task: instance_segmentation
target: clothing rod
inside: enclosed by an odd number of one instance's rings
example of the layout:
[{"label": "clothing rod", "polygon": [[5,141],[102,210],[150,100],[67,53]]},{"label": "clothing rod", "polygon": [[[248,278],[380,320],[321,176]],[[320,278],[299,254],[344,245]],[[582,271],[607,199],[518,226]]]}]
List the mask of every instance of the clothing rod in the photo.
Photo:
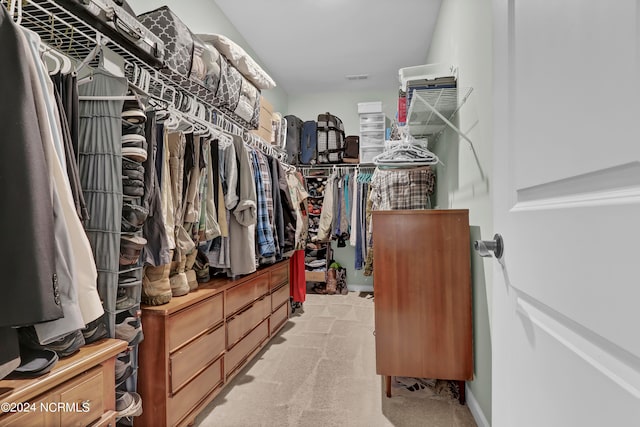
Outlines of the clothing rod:
[{"label": "clothing rod", "polygon": [[87,100],[103,100],[107,101],[112,100],[134,100],[138,99],[134,96],[130,95],[126,96],[79,96],[78,99],[82,101]]}]

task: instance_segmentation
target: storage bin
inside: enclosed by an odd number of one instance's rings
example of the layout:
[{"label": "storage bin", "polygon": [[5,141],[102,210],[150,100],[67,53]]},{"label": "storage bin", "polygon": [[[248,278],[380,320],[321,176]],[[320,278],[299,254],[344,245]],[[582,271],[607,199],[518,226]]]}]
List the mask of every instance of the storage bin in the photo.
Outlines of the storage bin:
[{"label": "storage bin", "polygon": [[381,113],[382,111],[382,102],[380,101],[377,101],[373,102],[366,102],[358,103],[358,112],[359,114],[366,113]]},{"label": "storage bin", "polygon": [[361,143],[360,148],[360,163],[372,163],[375,156],[384,152],[384,145],[376,146],[363,146]]},{"label": "storage bin", "polygon": [[363,113],[365,114],[360,114],[360,124],[377,123],[384,123],[385,121],[385,115],[380,113]]},{"label": "storage bin", "polygon": [[146,27],[164,42],[166,50],[166,64],[169,69],[182,76],[188,77],[191,71],[193,58],[194,46],[194,41],[192,33],[186,25],[165,5],[160,8],[138,15],[138,20]]}]

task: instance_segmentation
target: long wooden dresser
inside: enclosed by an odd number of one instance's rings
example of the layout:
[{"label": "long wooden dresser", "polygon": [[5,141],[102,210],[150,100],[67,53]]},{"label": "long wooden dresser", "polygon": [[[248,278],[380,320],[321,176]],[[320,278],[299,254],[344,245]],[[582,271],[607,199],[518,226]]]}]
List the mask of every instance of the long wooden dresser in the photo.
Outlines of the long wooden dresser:
[{"label": "long wooden dresser", "polygon": [[180,426],[192,424],[198,414],[222,389],[269,341],[285,324],[289,316],[289,260],[261,269],[257,272],[235,280],[225,279],[215,279],[201,286],[195,291],[181,297],[175,297],[167,304],[159,306],[142,306],[142,319],[145,338],[140,345],[138,388],[143,400],[143,415],[135,419],[136,426]]},{"label": "long wooden dresser", "polygon": [[46,426],[50,427],[85,426],[90,425],[98,427],[116,426],[115,399],[115,356],[126,349],[127,342],[114,339],[105,339],[98,342],[86,345],[73,355],[59,360],[49,373],[33,379],[0,380],[0,405],[2,409],[0,416],[0,426],[13,427]]}]

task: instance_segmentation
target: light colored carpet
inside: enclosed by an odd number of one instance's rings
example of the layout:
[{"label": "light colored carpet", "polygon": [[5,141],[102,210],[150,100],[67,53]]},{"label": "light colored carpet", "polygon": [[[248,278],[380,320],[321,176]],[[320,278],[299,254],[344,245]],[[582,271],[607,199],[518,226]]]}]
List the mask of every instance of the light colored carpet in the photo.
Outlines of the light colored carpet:
[{"label": "light colored carpet", "polygon": [[375,371],[374,307],[372,294],[351,292],[347,295],[308,295],[302,309],[295,312],[285,327],[197,418],[195,425],[200,427],[289,426],[307,426],[311,427],[348,426],[376,427],[391,426],[449,427],[476,426],[467,406],[460,405],[444,387],[410,392],[399,383],[394,383],[392,399],[385,396],[383,380]]}]

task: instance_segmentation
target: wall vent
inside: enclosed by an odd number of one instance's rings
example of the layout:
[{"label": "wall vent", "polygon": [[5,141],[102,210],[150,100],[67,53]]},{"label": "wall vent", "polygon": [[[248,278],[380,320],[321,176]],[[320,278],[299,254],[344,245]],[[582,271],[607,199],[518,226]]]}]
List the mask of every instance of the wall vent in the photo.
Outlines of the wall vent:
[{"label": "wall vent", "polygon": [[349,80],[364,80],[368,79],[369,75],[367,74],[355,74],[351,75],[346,75],[346,79]]}]

